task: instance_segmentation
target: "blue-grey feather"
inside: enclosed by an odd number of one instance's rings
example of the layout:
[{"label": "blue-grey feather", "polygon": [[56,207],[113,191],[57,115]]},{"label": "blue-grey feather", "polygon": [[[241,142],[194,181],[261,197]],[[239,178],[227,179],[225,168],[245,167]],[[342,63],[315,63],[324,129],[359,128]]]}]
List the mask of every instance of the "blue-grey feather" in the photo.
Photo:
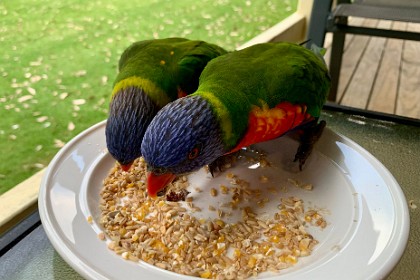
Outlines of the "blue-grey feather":
[{"label": "blue-grey feather", "polygon": [[156,105],[144,92],[141,88],[135,87],[128,87],[115,94],[110,104],[109,111],[109,116],[107,121],[105,133],[108,151],[116,160],[122,164],[127,164],[132,162],[137,158],[141,156],[141,145],[145,131],[159,109]]},{"label": "blue-grey feather", "polygon": [[[163,169],[168,172],[179,174],[193,171],[212,162],[217,158],[225,153],[222,138],[221,130],[217,120],[207,101],[199,96],[190,96],[173,101],[160,110],[149,126],[145,134],[142,145],[142,154],[151,169]],[[200,153],[195,159],[188,159],[189,152],[198,146],[200,149]]]}]

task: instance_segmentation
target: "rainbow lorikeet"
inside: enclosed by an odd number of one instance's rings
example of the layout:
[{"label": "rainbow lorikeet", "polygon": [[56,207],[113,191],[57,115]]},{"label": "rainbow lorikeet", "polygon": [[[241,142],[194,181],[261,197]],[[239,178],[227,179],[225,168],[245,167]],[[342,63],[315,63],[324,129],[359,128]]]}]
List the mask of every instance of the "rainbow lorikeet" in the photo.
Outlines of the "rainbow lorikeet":
[{"label": "rainbow lorikeet", "polygon": [[107,147],[110,153],[121,165],[124,170],[128,170],[132,162],[141,155],[141,144],[146,129],[158,111],[166,104],[178,98],[192,93],[197,89],[199,76],[208,62],[217,56],[227,53],[224,49],[216,45],[200,41],[196,41],[180,38],[166,38],[168,39],[147,40],[134,43],[123,52],[119,62],[119,73],[115,80],[109,110],[109,115],[106,126],[106,137]]},{"label": "rainbow lorikeet", "polygon": [[154,196],[179,174],[190,172],[210,164],[222,156],[252,144],[276,138],[301,126],[304,132],[295,160],[299,160],[301,168],[312,149],[313,144],[319,137],[325,125],[324,121],[318,123],[318,119],[330,87],[330,78],[319,48],[315,46],[310,50],[296,44],[283,42],[258,44],[239,51],[235,51],[216,58],[209,62],[201,74],[197,91],[190,95],[170,103],[160,110],[149,126],[145,134],[141,149],[144,158],[148,165],[148,191],[150,196]]}]

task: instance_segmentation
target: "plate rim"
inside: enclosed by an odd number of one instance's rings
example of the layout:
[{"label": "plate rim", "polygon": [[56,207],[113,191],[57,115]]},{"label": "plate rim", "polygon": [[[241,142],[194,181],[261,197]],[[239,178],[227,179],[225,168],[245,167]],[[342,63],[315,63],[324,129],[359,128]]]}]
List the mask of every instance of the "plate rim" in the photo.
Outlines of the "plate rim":
[{"label": "plate rim", "polygon": [[102,275],[99,274],[88,266],[83,266],[85,271],[79,263],[75,261],[76,255],[71,249],[66,246],[60,246],[60,242],[61,240],[59,235],[55,230],[50,216],[48,215],[47,204],[44,205],[43,201],[47,196],[47,188],[46,184],[50,179],[53,176],[51,171],[54,169],[56,164],[69,148],[74,145],[84,137],[102,126],[106,123],[105,119],[84,130],[69,141],[58,151],[49,164],[42,178],[38,198],[38,209],[40,216],[42,226],[47,236],[54,248],[65,261],[68,264],[84,278],[95,279],[108,279]]},{"label": "plate rim", "polygon": [[[327,127],[326,128],[329,133],[335,134],[346,142],[351,144],[352,148],[356,148],[358,153],[363,155],[371,163],[375,163],[376,169],[381,171],[385,175],[387,176],[388,180],[392,181],[392,184],[398,188],[387,188],[391,193],[392,200],[394,203],[394,209],[399,206],[400,212],[393,212],[397,215],[399,213],[399,219],[394,219],[394,225],[391,239],[397,239],[403,242],[398,243],[405,245],[399,247],[397,243],[393,244],[394,249],[392,251],[395,253],[388,255],[385,263],[370,275],[370,279],[382,279],[390,275],[394,268],[400,261],[408,245],[408,241],[410,233],[410,214],[407,201],[405,194],[397,180],[383,163],[370,152],[352,139]],[[401,229],[398,236],[396,231],[397,223],[399,223]]]},{"label": "plate rim", "polygon": [[[391,235],[388,241],[398,239],[400,242],[392,242],[392,249],[393,254],[389,254],[381,266],[370,272],[369,277],[373,279],[385,277],[391,273],[402,257],[408,244],[410,228],[410,218],[407,200],[405,195],[401,187],[396,179],[388,169],[372,154],[362,146],[346,136],[327,127],[325,132],[335,136],[355,150],[365,158],[379,171],[381,171],[381,177],[386,174],[387,180],[391,180],[393,188],[390,188],[387,184],[387,189],[391,194],[394,209],[398,207],[399,211],[394,211],[395,215],[394,224]],[[65,245],[61,237],[57,232],[52,221],[52,213],[48,213],[48,206],[46,202],[48,187],[47,185],[53,175],[52,171],[60,165],[59,161],[64,154],[74,145],[81,141],[85,136],[95,132],[97,129],[102,129],[107,120],[105,119],[84,130],[69,141],[58,151],[49,164],[42,178],[38,198],[38,208],[43,228],[47,236],[54,248],[66,262],[68,264],[83,277],[91,279],[107,279],[105,276],[93,269],[88,265],[82,265],[75,260],[79,258],[72,249]],[[401,230],[396,229],[398,224]],[[188,278],[197,279],[194,277],[188,276]]]}]

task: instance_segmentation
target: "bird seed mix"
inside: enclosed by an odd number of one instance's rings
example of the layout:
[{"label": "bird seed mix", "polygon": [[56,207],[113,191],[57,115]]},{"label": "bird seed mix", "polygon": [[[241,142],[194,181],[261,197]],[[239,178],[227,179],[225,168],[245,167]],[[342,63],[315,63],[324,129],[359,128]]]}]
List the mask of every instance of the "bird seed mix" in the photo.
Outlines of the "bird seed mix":
[{"label": "bird seed mix", "polygon": [[[108,247],[124,259],[136,262],[141,260],[160,268],[182,274],[204,278],[221,279],[245,279],[263,272],[272,272],[276,273],[297,263],[299,257],[309,256],[318,242],[307,231],[307,225],[325,228],[327,224],[322,215],[316,210],[305,211],[303,201],[295,197],[282,198],[279,202],[278,209],[272,217],[259,216],[249,207],[241,207],[241,200],[256,198],[257,207],[263,207],[266,201],[260,200],[247,183],[231,173],[225,174],[231,184],[208,190],[210,196],[231,195],[230,208],[241,210],[242,219],[236,223],[228,223],[223,219],[228,213],[211,205],[207,209],[218,214],[216,219],[195,218],[194,213],[202,210],[195,206],[192,197],[187,196],[189,192],[184,190],[189,186],[187,176],[180,177],[171,184],[166,197],[151,199],[147,196],[146,181],[146,164],[142,158],[136,160],[129,172],[122,171],[118,164],[114,166],[105,180],[101,194],[100,207],[101,213],[100,222],[104,234],[98,235],[99,239],[106,240]],[[196,187],[195,189],[205,195],[204,191]],[[186,200],[184,202],[170,200]]]}]

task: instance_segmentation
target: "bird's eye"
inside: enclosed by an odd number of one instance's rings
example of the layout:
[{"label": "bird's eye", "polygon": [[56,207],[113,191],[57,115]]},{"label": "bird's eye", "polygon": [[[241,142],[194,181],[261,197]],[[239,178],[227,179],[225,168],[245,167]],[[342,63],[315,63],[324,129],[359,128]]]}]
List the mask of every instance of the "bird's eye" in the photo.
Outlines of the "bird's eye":
[{"label": "bird's eye", "polygon": [[189,152],[188,157],[188,159],[191,160],[195,159],[199,154],[201,149],[201,145],[197,145]]},{"label": "bird's eye", "polygon": [[193,159],[197,157],[199,153],[199,149],[198,148],[194,148],[189,152],[188,157],[188,159],[192,160]]}]

